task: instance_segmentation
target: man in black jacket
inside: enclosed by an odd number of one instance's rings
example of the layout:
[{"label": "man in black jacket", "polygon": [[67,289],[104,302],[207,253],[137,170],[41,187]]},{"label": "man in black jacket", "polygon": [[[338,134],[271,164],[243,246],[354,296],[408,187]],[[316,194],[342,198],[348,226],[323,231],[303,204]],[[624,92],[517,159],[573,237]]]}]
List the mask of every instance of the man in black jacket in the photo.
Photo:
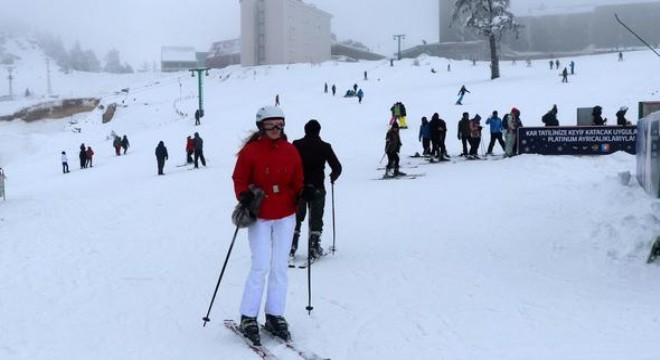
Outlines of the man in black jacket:
[{"label": "man in black jacket", "polygon": [[324,252],[320,244],[323,225],[323,215],[325,203],[324,169],[326,161],[331,168],[330,181],[334,183],[341,173],[342,167],[330,144],[321,140],[320,135],[321,126],[317,120],[311,119],[305,126],[305,136],[301,139],[293,141],[293,145],[298,149],[303,163],[304,185],[298,205],[298,209],[296,217],[296,225],[290,254],[293,258],[298,247],[301,225],[305,218],[308,207],[310,212],[309,223],[310,257],[315,258],[321,257]]}]

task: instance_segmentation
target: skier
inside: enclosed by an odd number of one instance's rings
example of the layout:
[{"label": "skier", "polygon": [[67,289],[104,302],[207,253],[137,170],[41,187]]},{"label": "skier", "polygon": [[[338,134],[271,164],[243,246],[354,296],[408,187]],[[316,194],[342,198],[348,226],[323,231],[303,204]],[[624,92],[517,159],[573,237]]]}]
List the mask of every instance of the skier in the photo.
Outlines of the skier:
[{"label": "skier", "polygon": [[620,52],[618,54],[618,61],[621,61],[619,62],[623,61],[623,54],[624,53]]},{"label": "skier", "polygon": [[555,65],[556,69],[558,70],[560,65],[560,61],[557,59],[556,58]]},{"label": "skier", "polygon": [[403,176],[407,174],[399,171],[399,156],[398,154],[402,145],[401,140],[399,134],[399,125],[395,120],[392,124],[386,135],[385,153],[386,153],[388,159],[388,163],[386,169],[385,177],[390,177]]},{"label": "skier", "polygon": [[627,112],[628,108],[627,106],[623,106],[616,112],[617,124],[617,125],[622,126],[630,126],[632,123],[625,118],[626,111]]},{"label": "skier", "polygon": [[64,174],[69,173],[69,169],[67,156],[65,151],[62,151],[61,154],[61,159],[63,171]]},{"label": "skier", "polygon": [[193,140],[194,154],[194,168],[199,168],[198,164],[200,159],[203,166],[206,166],[206,163],[205,158],[203,154],[203,140],[199,135],[197,131],[196,133],[195,131]]},{"label": "skier", "polygon": [[557,118],[558,109],[557,108],[556,104],[554,104],[552,108],[544,115],[543,115],[541,120],[545,125],[546,126],[559,126],[559,122]]},{"label": "skier", "polygon": [[130,145],[129,140],[128,140],[126,135],[124,135],[121,141],[121,146],[123,149],[123,154],[125,155]]},{"label": "skier", "polygon": [[367,71],[364,71],[364,80],[367,81],[368,80]]},{"label": "skier", "polygon": [[510,157],[517,154],[517,132],[518,128],[522,127],[522,123],[520,119],[520,110],[515,107],[514,106],[511,110],[510,114],[506,114],[503,120],[503,123],[506,128],[505,148],[506,156]]},{"label": "skier", "polygon": [[468,159],[479,159],[478,152],[479,146],[481,142],[481,133],[482,127],[480,123],[481,118],[479,114],[475,114],[475,116],[471,119],[469,123],[470,135],[469,139],[470,147]]},{"label": "skier", "polygon": [[332,94],[334,97],[336,93],[336,87],[334,83],[331,88]]},{"label": "skier", "polygon": [[447,161],[449,156],[446,151],[445,142],[446,134],[447,130],[445,121],[439,117],[438,113],[434,113],[430,122],[429,121],[429,126],[431,131],[432,151],[432,155],[437,158],[441,161]]},{"label": "skier", "polygon": [[573,61],[572,60],[569,64],[570,68],[570,71],[571,75],[574,75],[575,62]]},{"label": "skier", "polygon": [[418,136],[418,141],[422,142],[423,150],[422,155],[426,156],[431,154],[430,146],[431,140],[431,132],[430,125],[426,117],[421,117],[421,123]]},{"label": "skier", "polygon": [[550,68],[550,70],[552,70],[554,65],[554,61],[550,60],[549,62]]},{"label": "skier", "polygon": [[328,82],[324,83],[324,93],[328,93],[328,85],[327,83]]},{"label": "skier", "polygon": [[362,89],[360,88],[357,93],[357,96],[360,104],[361,104],[363,96],[364,96],[364,93]]},{"label": "skier", "polygon": [[321,257],[325,254],[320,242],[323,229],[323,217],[326,193],[324,185],[325,174],[324,169],[326,163],[331,167],[330,180],[333,185],[341,173],[342,167],[330,144],[320,139],[321,124],[313,118],[304,125],[305,136],[292,142],[301,156],[304,179],[304,186],[298,204],[295,229],[290,252],[290,259],[292,260],[298,247],[298,243],[302,223],[306,216],[307,209],[309,208],[309,226],[310,258],[316,259]]},{"label": "skier", "polygon": [[193,140],[191,136],[187,136],[186,147],[185,146],[186,154],[187,164],[189,164],[193,163],[193,158],[192,156],[194,152],[194,144]]},{"label": "skier", "polygon": [[502,137],[502,120],[498,117],[498,113],[495,109],[490,117],[486,120],[486,124],[489,125],[490,133],[490,140],[487,151],[486,155],[493,155],[493,150],[496,140],[499,143],[503,151],[505,151],[505,145],[504,141]]},{"label": "skier", "polygon": [[562,76],[562,82],[563,82],[567,83],[568,81],[568,71],[566,67],[565,66],[561,74]]},{"label": "skier", "polygon": [[468,112],[464,112],[461,118],[458,123],[458,140],[462,142],[462,152],[459,156],[468,156],[467,144],[469,140],[470,136],[470,121]]},{"label": "skier", "polygon": [[400,102],[396,102],[390,109],[391,114],[391,118],[389,123],[390,127],[394,122],[398,122],[399,117],[400,119],[401,113]]},{"label": "skier", "polygon": [[597,126],[602,126],[606,125],[607,119],[602,117],[602,107],[598,105],[593,108],[592,113],[592,125]]},{"label": "skier", "polygon": [[456,103],[456,105],[462,105],[462,101],[465,94],[466,93],[470,93],[470,91],[466,89],[465,85],[463,85],[459,91],[458,94],[459,98]]},{"label": "skier", "polygon": [[157,159],[158,176],[159,175],[164,175],[163,170],[165,163],[166,160],[168,160],[168,152],[166,147],[165,146],[163,141],[160,141],[157,146],[155,150],[155,155]]},{"label": "skier", "polygon": [[93,158],[94,152],[91,147],[92,146],[89,146],[86,151],[86,166],[84,167],[93,167]]},{"label": "skier", "polygon": [[122,143],[121,139],[118,135],[114,135],[113,146],[115,150],[116,156],[120,156],[121,155],[120,151]]},{"label": "skier", "polygon": [[194,116],[195,118],[195,126],[200,125],[200,120],[201,114],[198,108],[195,112]]},{"label": "skier", "polygon": [[257,320],[267,276],[268,280],[265,308],[266,318],[265,326],[268,331],[288,342],[291,337],[284,314],[288,281],[288,256],[295,225],[296,202],[303,185],[303,171],[301,158],[295,147],[287,141],[284,133],[285,119],[283,111],[279,107],[265,106],[258,110],[255,121],[258,130],[250,135],[239,152],[232,177],[236,197],[244,207],[252,207],[255,196],[248,186],[253,185],[264,191],[265,195],[258,211],[257,220],[248,227],[248,239],[250,247],[252,264],[245,285],[240,307],[241,319],[239,328],[246,338],[256,345],[260,345],[259,327]]},{"label": "skier", "polygon": [[275,101],[275,106],[279,106],[280,105],[280,101],[279,94],[276,94]]},{"label": "skier", "polygon": [[84,143],[83,142],[80,146],[79,157],[80,164],[80,168],[83,169],[86,167],[86,147]]}]

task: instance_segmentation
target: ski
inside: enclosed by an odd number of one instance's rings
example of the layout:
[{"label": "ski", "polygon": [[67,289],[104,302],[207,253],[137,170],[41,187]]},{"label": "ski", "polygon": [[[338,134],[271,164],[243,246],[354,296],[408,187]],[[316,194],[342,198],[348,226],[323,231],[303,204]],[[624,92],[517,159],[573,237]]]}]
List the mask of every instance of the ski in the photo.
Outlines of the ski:
[{"label": "ski", "polygon": [[[311,260],[311,264],[313,264],[318,261],[328,256],[331,253],[328,251],[327,250],[324,254],[317,258],[312,258]],[[305,269],[309,266],[310,262],[307,259],[306,261],[297,267],[301,269]]]},{"label": "ski", "polygon": [[415,179],[419,177],[421,177],[425,175],[424,173],[419,173],[415,174],[410,174],[394,176],[385,176],[378,178],[372,179],[375,180],[394,180],[411,179]]},{"label": "ski", "polygon": [[268,335],[268,337],[273,339],[282,344],[305,360],[330,360],[330,358],[324,357],[317,354],[296,344],[292,341],[287,341],[275,335],[268,331],[264,325],[261,325],[262,333]]},{"label": "ski", "polygon": [[[399,168],[404,169],[416,168],[419,166],[417,165],[411,165],[405,164],[407,165],[400,165]],[[379,170],[385,170],[388,168],[384,167],[380,167],[376,169]]]},{"label": "ski", "polygon": [[252,350],[263,359],[268,360],[277,360],[278,358],[267,348],[262,345],[257,346],[253,344],[250,340],[243,335],[240,331],[237,323],[233,320],[228,319],[224,321],[225,326],[238,336],[243,339],[248,346]]}]

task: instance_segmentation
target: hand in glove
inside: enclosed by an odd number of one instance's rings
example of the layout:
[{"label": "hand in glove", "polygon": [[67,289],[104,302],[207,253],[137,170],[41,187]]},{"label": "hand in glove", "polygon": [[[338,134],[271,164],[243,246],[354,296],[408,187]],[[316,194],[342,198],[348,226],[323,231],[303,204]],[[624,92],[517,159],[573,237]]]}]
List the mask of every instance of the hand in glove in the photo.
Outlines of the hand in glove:
[{"label": "hand in glove", "polygon": [[253,192],[251,191],[244,191],[239,194],[239,203],[245,207],[250,207],[254,201],[255,196]]},{"label": "hand in glove", "polygon": [[333,185],[337,179],[340,176],[334,172],[330,174],[330,180]]}]

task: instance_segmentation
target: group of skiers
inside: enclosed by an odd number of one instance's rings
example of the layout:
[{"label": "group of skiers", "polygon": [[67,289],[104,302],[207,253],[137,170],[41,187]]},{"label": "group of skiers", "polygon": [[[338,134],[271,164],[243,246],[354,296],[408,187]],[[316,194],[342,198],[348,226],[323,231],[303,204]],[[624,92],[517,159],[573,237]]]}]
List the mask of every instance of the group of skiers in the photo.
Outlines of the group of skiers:
[{"label": "group of skiers", "polygon": [[288,277],[288,258],[294,256],[297,249],[301,226],[309,209],[309,258],[320,258],[325,253],[320,243],[323,225],[323,214],[325,202],[324,167],[327,162],[331,169],[330,180],[333,185],[341,173],[341,165],[330,145],[320,139],[321,124],[316,120],[309,120],[305,126],[305,136],[289,144],[284,132],[285,116],[280,107],[264,106],[257,111],[255,124],[257,129],[245,141],[239,152],[233,173],[234,189],[241,208],[249,209],[255,213],[242,212],[253,219],[248,223],[233,218],[236,224],[247,224],[252,263],[245,286],[240,306],[241,319],[238,330],[255,345],[260,345],[259,325],[257,319],[261,310],[261,301],[264,289],[268,288],[265,300],[265,330],[287,341],[291,339],[288,324],[284,316]]},{"label": "group of skiers", "polygon": [[[80,144],[79,158],[80,164],[80,168],[83,169],[90,167],[93,167],[93,160],[94,152],[90,145],[86,147],[84,143]],[[65,151],[61,151],[61,156],[62,170],[64,174],[69,173],[68,157]]]},{"label": "group of skiers", "polygon": [[[91,146],[86,146],[83,142],[80,146],[80,150],[78,154],[80,163],[80,168],[83,169],[93,167],[93,157],[95,154]],[[113,139],[113,146],[115,149],[115,153],[118,157],[121,153],[120,151],[123,147],[123,153],[126,154],[127,150],[130,145],[126,135],[121,138],[119,136],[115,135]],[[62,170],[64,174],[70,173],[68,161],[68,157],[65,151],[61,151],[61,158]]]},{"label": "group of skiers", "polygon": [[[495,142],[498,142],[507,156],[512,156],[517,153],[516,142],[517,129],[522,126],[519,108],[513,107],[509,113],[505,115],[503,119],[499,118],[497,110],[493,111],[491,115],[486,121],[490,131],[490,141],[486,155],[492,155]],[[422,117],[419,131],[418,140],[422,143],[423,151],[422,156],[436,158],[440,161],[447,161],[451,158],[447,152],[445,142],[447,131],[446,121],[439,117],[438,113],[434,113],[430,121],[426,117]],[[481,142],[482,133],[481,116],[477,114],[471,118],[468,112],[463,112],[462,116],[457,125],[457,138],[462,144],[462,151],[460,155],[470,159],[475,159],[479,158],[478,152]],[[394,176],[400,172],[396,170],[397,164],[394,160],[392,165],[388,164],[388,168],[392,167]],[[388,153],[388,158],[392,157]]]},{"label": "group of skiers", "polygon": [[126,153],[130,145],[126,135],[124,135],[121,139],[118,135],[114,135],[113,144],[113,148],[114,146],[116,156],[120,156],[121,155],[121,151],[123,148],[123,154],[127,154]]}]

